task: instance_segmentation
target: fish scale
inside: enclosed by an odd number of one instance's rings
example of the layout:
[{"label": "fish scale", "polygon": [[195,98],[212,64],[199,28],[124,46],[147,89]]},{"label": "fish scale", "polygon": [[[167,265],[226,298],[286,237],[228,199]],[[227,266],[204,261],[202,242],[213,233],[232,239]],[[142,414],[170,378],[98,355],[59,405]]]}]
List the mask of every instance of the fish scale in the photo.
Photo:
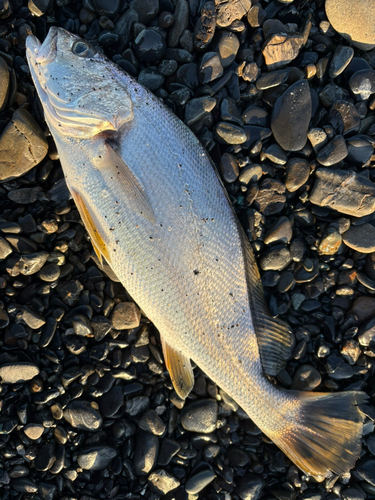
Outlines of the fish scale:
[{"label": "fish scale", "polygon": [[[31,74],[44,109],[46,120],[56,143],[66,180],[98,256],[105,259],[126,289],[160,332],[166,364],[176,391],[186,397],[194,382],[190,358],[242,407],[253,420],[297,466],[320,481],[333,473],[347,473],[360,455],[364,417],[369,413],[366,393],[356,391],[333,393],[306,393],[278,388],[267,376],[275,376],[286,361],[293,346],[293,338],[286,324],[270,316],[264,297],[259,274],[250,244],[236,217],[225,190],[209,157],[193,134],[161,101],[123,72],[85,41],[60,28],[52,27],[43,45],[32,35],[27,38],[27,56]],[[80,44],[78,55],[75,51],[76,42]]]}]

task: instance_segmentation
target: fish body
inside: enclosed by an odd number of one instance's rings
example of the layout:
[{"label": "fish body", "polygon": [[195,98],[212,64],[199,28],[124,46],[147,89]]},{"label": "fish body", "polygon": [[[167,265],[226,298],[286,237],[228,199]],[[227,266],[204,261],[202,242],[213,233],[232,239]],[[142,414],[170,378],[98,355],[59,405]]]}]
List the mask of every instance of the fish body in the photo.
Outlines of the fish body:
[{"label": "fish body", "polygon": [[163,103],[84,41],[61,29],[52,28],[43,46],[34,36],[27,39],[27,54],[32,76],[44,109],[46,120],[56,143],[66,180],[99,257],[107,262],[129,293],[160,332],[167,364],[177,392],[184,397],[193,385],[190,358],[244,409],[255,423],[303,470],[319,479],[349,470],[359,455],[366,395],[360,392],[328,394],[304,393],[280,389],[270,381],[266,374],[275,374],[292,347],[292,337],[287,326],[269,316],[264,300],[259,275],[249,242],[240,226],[213,164],[195,136]]}]

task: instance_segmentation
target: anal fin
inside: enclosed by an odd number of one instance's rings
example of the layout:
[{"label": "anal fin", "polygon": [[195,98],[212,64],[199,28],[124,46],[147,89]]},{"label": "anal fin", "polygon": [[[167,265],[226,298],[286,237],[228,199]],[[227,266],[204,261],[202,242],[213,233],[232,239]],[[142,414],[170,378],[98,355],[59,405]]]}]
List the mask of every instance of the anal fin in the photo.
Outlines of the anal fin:
[{"label": "anal fin", "polygon": [[169,346],[163,339],[162,342],[164,359],[172,381],[174,389],[180,398],[185,399],[193,388],[194,384],[194,374],[191,365],[190,359],[178,351]]},{"label": "anal fin", "polygon": [[81,195],[75,191],[76,190],[71,189],[71,193],[86,228],[88,232],[95,252],[101,265],[103,261],[102,257],[104,257],[108,263],[110,262],[109,253],[105,243],[99,229],[95,223],[85,202]]},{"label": "anal fin", "polygon": [[265,300],[260,276],[256,261],[249,241],[243,229],[239,224],[239,230],[241,234],[246,273],[250,299],[250,306],[264,373],[275,377],[285,365],[290,356],[295,343],[294,337],[288,325],[281,320],[271,316]]}]

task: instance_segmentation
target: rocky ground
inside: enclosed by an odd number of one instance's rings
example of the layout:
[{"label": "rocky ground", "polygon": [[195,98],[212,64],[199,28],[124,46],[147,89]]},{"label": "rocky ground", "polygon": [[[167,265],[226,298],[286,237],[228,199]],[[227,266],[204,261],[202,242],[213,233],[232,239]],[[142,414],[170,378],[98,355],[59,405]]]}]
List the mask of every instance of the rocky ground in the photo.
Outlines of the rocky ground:
[{"label": "rocky ground", "polygon": [[0,0],[0,453],[0,495],[2,499],[79,500],[165,499],[252,500],[336,499],[359,500],[375,497],[375,441],[373,422],[365,421],[362,456],[351,473],[319,483],[305,476],[261,433],[238,406],[196,367],[194,390],[184,405],[173,390],[163,361],[158,333],[141,313],[121,285],[97,268],[88,236],[66,188],[57,152],[47,129],[25,58],[25,37],[31,32],[43,40],[50,26],[57,25],[85,37],[162,99],[197,135],[219,167],[223,181],[254,248],[271,313],[288,321],[297,340],[292,359],[278,376],[278,384],[288,388],[325,391],[360,389],[374,397],[375,315],[375,29],[373,0],[297,0],[293,1],[239,0],[82,0]]}]

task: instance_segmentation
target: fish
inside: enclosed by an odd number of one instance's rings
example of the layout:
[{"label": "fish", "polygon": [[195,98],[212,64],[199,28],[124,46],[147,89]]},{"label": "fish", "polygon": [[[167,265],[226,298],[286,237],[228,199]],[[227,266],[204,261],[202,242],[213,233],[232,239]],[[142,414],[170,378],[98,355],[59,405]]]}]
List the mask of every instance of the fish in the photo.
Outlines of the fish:
[{"label": "fish", "polygon": [[164,357],[175,392],[185,400],[195,384],[192,361],[242,408],[259,428],[303,471],[319,480],[350,471],[360,454],[364,420],[370,413],[367,394],[360,391],[325,393],[290,390],[277,386],[274,378],[288,360],[295,343],[289,325],[271,316],[265,299],[257,266],[250,242],[238,219],[213,162],[194,134],[163,102],[116,65],[87,41],[60,28],[52,27],[43,43],[31,34],[26,41],[27,59],[33,81],[43,107],[46,122],[55,141],[67,186],[78,209],[100,263],[109,267],[144,313],[160,332]]}]

